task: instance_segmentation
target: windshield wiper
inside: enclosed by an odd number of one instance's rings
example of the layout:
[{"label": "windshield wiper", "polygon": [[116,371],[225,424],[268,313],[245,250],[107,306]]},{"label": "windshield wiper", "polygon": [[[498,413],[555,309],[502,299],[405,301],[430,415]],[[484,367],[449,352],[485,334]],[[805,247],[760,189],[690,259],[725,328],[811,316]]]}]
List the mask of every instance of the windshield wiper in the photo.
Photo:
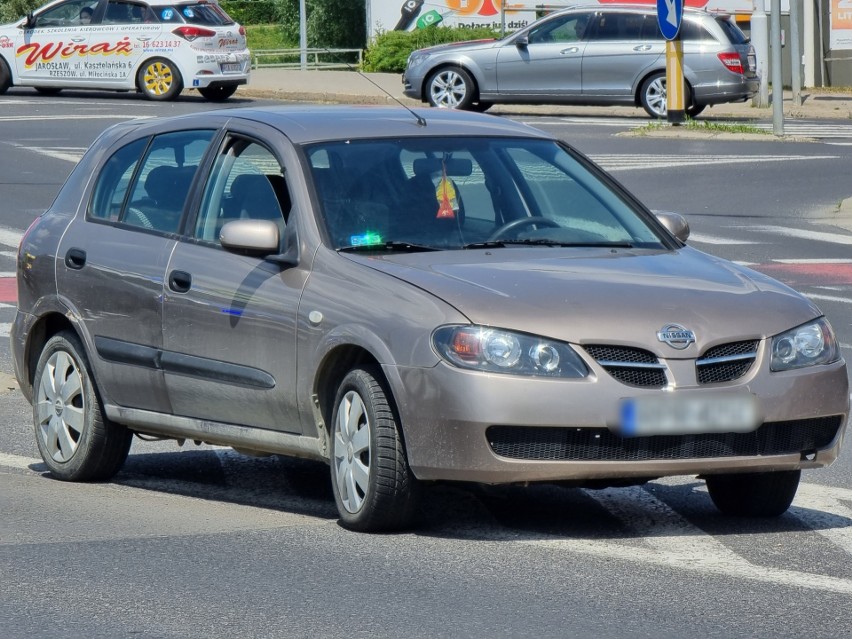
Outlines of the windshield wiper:
[{"label": "windshield wiper", "polygon": [[498,248],[513,245],[543,246],[554,247],[594,247],[617,248],[633,248],[633,244],[624,242],[567,242],[545,239],[507,239],[467,244],[461,247],[465,249]]},{"label": "windshield wiper", "polygon": [[338,252],[369,252],[384,251],[407,252],[418,252],[437,251],[442,249],[433,247],[398,241],[388,241],[382,243],[352,245],[338,248]]}]

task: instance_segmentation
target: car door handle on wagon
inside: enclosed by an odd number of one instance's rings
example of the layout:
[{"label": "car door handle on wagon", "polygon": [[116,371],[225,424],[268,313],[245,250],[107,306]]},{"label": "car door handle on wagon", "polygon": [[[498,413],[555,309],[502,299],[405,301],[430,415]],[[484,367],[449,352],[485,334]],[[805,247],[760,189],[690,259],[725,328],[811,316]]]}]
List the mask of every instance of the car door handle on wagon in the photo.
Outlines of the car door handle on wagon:
[{"label": "car door handle on wagon", "polygon": [[174,291],[180,293],[185,293],[190,290],[192,282],[192,278],[191,274],[184,271],[174,270],[169,275],[169,288]]},{"label": "car door handle on wagon", "polygon": [[576,46],[572,46],[567,48],[560,51],[560,54],[564,55],[567,54],[571,54],[578,53],[580,49]]},{"label": "car door handle on wagon", "polygon": [[82,269],[86,263],[87,255],[85,250],[77,248],[70,248],[66,254],[65,259],[65,263],[68,268],[76,270]]}]

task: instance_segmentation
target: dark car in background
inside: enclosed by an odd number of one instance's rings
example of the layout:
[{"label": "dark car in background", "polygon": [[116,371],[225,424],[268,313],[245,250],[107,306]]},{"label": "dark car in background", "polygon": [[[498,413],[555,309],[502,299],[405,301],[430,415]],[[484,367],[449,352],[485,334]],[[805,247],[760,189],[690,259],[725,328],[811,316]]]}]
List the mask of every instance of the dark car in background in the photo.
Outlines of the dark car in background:
[{"label": "dark car in background", "polygon": [[[598,7],[579,7],[555,12],[502,39],[448,44],[417,50],[410,55],[403,77],[405,95],[439,107],[482,111],[497,103],[604,105],[642,106],[652,118],[663,118],[667,114],[665,41],[659,27],[655,5],[607,5]],[[731,16],[685,8],[681,28],[684,56],[684,75],[687,88],[686,114],[692,118],[713,104],[745,101],[753,97],[759,88],[754,50]]]}]

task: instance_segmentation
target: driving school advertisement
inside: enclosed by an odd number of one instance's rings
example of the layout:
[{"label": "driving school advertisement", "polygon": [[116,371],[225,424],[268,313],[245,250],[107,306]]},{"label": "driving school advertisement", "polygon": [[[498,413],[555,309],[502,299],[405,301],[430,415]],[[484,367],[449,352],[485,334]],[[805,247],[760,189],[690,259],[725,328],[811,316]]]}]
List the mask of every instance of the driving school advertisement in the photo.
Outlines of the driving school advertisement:
[{"label": "driving school advertisement", "polygon": [[[409,31],[434,25],[451,26],[505,28],[507,32],[518,30],[533,22],[541,9],[554,10],[564,7],[581,5],[596,6],[615,2],[634,4],[656,4],[656,0],[549,0],[539,3],[508,0],[368,0],[368,33],[371,38],[382,32],[396,30]],[[753,9],[753,0],[685,0],[685,6],[729,13],[750,14]],[[782,0],[782,12],[788,12],[789,0]],[[852,6],[852,0],[831,0],[835,2]],[[766,10],[770,9],[771,0],[765,0]]]}]

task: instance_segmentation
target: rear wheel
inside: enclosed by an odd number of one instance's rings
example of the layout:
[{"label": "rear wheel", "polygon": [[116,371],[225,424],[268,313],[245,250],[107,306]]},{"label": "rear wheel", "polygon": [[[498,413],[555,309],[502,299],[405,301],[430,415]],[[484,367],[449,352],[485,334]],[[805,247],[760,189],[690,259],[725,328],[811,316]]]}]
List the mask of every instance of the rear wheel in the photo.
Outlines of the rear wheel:
[{"label": "rear wheel", "polygon": [[36,91],[44,95],[50,96],[59,94],[62,90],[61,88],[51,87],[35,87]]},{"label": "rear wheel", "polygon": [[471,104],[469,108],[472,111],[481,112],[485,112],[493,106],[493,102],[486,102],[481,100]]},{"label": "rear wheel", "polygon": [[158,101],[167,101],[176,98],[184,86],[180,73],[174,63],[164,58],[154,58],[144,63],[137,75],[137,86],[147,99]]},{"label": "rear wheel", "polygon": [[8,66],[4,60],[0,58],[0,95],[4,94],[12,85],[11,73]]},{"label": "rear wheel", "polygon": [[103,480],[112,477],[120,469],[127,457],[132,439],[132,432],[121,426],[110,422],[102,413],[102,407],[90,373],[88,360],[77,336],[69,331],[56,335],[47,342],[38,361],[34,382],[33,412],[36,442],[43,460],[53,475],[59,479],[67,481]]},{"label": "rear wheel", "polygon": [[237,85],[226,85],[224,86],[218,86],[202,88],[198,89],[199,94],[206,99],[215,102],[220,102],[230,98],[237,90]]},{"label": "rear wheel", "polygon": [[686,108],[685,112],[687,116],[691,118],[695,118],[705,110],[707,105],[701,105],[693,104]]},{"label": "rear wheel", "polygon": [[430,104],[435,107],[457,109],[470,109],[474,100],[476,89],[474,81],[466,71],[457,67],[439,69],[432,74],[426,82],[427,98]]},{"label": "rear wheel", "polygon": [[757,473],[710,475],[706,476],[706,483],[711,499],[719,510],[726,515],[750,517],[776,517],[787,511],[795,496],[799,483],[801,470]]},{"label": "rear wheel", "polygon": [[408,526],[412,521],[416,503],[417,481],[409,469],[398,422],[378,372],[370,368],[358,368],[349,372],[340,384],[336,396],[332,424],[331,476],[335,500],[343,526],[354,530],[373,532],[399,529]]}]

